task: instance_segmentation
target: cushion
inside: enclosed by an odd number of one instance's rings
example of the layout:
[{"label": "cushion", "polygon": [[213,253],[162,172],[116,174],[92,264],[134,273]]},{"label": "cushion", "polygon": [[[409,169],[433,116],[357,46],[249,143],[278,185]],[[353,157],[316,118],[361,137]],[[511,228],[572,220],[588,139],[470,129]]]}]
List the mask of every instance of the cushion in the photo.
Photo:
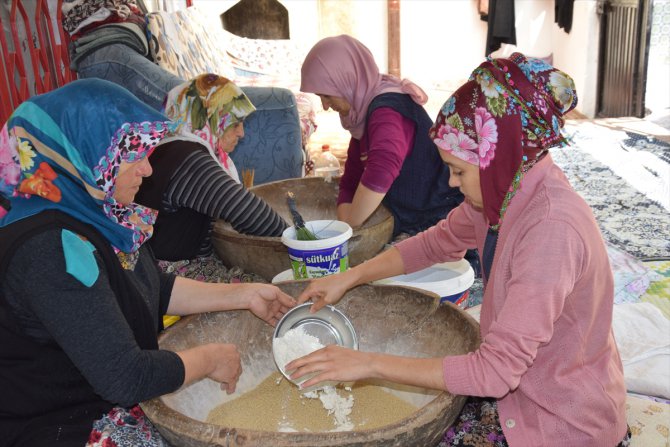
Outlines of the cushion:
[{"label": "cushion", "polygon": [[280,76],[288,76],[299,79],[301,66],[308,49],[301,47],[292,40],[274,40],[252,39],[237,36],[224,30],[228,39],[228,45],[226,50],[234,65],[238,68],[251,72],[262,74]]},{"label": "cushion", "polygon": [[666,403],[656,402],[651,400],[629,395],[626,401],[627,422],[630,427],[632,436],[630,447],[639,447],[666,446],[670,444],[670,405]]},{"label": "cushion", "polygon": [[649,259],[644,261],[644,265],[658,274],[659,279],[651,282],[645,293],[641,298],[641,302],[648,302],[654,304],[664,314],[666,318],[670,319],[670,258],[659,258],[655,259]]},{"label": "cushion", "polygon": [[[196,7],[189,8],[171,13],[159,11],[148,14],[148,29],[150,33],[150,50],[152,59],[159,65],[182,79],[190,79],[202,73],[215,73],[232,80],[239,86],[283,87],[291,90],[297,98],[299,122],[302,138],[301,143],[304,147],[309,137],[316,129],[313,95],[299,92],[300,82],[300,67],[306,51],[289,40],[271,40],[249,39],[235,36],[210,20],[203,11]],[[260,107],[251,99],[255,106]]]},{"label": "cushion", "polygon": [[612,326],[624,369],[624,375],[627,389],[633,392],[662,397],[670,400],[670,380],[668,380],[668,371],[670,371],[670,322],[657,307],[650,303],[641,302],[639,303],[627,303],[614,306]]},{"label": "cushion", "polygon": [[275,87],[241,87],[257,109],[245,122],[245,134],[231,154],[239,173],[250,169],[254,169],[254,181],[256,185],[273,181],[301,177],[304,159],[301,141],[301,130],[298,124],[299,118],[294,95],[289,90]]}]

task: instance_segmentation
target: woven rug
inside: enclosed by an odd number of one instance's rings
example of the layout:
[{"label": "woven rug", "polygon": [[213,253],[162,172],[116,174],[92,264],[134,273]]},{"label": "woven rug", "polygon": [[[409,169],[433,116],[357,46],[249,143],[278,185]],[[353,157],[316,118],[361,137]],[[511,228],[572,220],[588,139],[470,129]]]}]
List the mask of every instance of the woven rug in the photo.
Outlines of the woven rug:
[{"label": "woven rug", "polygon": [[571,144],[566,148],[551,150],[552,158],[565,172],[576,191],[583,197],[592,208],[606,241],[638,258],[665,257],[670,255],[670,144],[653,138],[600,126],[591,122],[566,125],[566,134]]},{"label": "woven rug", "polygon": [[[565,132],[571,146],[551,149],[553,160],[563,169],[574,188],[591,206],[604,238],[607,242],[639,259],[666,257],[670,256],[670,144],[651,137],[601,126],[591,121],[565,125]],[[465,307],[470,307],[481,303],[483,292],[481,280],[477,279],[472,287]],[[654,304],[661,304],[663,312],[670,312],[670,304],[659,298]],[[660,294],[664,288],[657,284]]]}]

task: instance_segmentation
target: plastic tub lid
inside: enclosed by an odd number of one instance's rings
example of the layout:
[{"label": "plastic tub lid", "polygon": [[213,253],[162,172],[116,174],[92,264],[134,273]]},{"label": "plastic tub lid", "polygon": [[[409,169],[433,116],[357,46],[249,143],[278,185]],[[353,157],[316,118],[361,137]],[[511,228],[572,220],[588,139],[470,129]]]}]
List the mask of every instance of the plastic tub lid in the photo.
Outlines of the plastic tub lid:
[{"label": "plastic tub lid", "polygon": [[441,297],[449,296],[463,292],[469,289],[474,282],[474,271],[467,260],[463,259],[458,261],[452,262],[439,263],[425,269],[409,274],[396,276],[376,281],[373,284],[397,285],[413,287],[429,291],[435,293]]},{"label": "plastic tub lid", "polygon": [[281,237],[282,243],[290,249],[307,251],[334,248],[346,242],[351,238],[353,231],[351,227],[345,222],[334,220],[317,220],[305,222],[305,226],[319,238],[318,240],[308,241],[297,240],[295,235],[296,231],[294,225],[285,229]]}]

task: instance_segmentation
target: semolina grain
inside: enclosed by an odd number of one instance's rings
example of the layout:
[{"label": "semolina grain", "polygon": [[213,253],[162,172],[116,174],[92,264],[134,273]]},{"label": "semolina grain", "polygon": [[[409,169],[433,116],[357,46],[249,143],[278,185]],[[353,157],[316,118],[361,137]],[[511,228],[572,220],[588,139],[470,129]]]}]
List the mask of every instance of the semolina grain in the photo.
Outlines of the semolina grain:
[{"label": "semolina grain", "polygon": [[[223,426],[253,430],[272,431],[323,432],[334,431],[338,428],[334,417],[328,413],[319,399],[311,399],[303,396],[296,386],[287,381],[277,372],[269,376],[255,388],[228,402],[214,408],[208,415],[207,422]],[[346,396],[353,395],[354,403],[350,417],[354,429],[373,429],[399,421],[415,412],[417,407],[397,397],[378,386],[362,383],[346,389],[338,387],[337,392]]]}]

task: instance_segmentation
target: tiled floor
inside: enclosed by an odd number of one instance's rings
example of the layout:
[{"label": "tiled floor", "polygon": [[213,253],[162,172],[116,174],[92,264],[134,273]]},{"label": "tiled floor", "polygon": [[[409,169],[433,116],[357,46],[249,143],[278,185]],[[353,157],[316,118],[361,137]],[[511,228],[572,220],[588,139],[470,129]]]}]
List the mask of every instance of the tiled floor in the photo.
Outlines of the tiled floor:
[{"label": "tiled floor", "polygon": [[596,124],[618,130],[624,130],[655,137],[660,140],[670,143],[670,110],[663,113],[648,116],[644,119],[628,117],[616,118],[602,118],[591,120]]}]

